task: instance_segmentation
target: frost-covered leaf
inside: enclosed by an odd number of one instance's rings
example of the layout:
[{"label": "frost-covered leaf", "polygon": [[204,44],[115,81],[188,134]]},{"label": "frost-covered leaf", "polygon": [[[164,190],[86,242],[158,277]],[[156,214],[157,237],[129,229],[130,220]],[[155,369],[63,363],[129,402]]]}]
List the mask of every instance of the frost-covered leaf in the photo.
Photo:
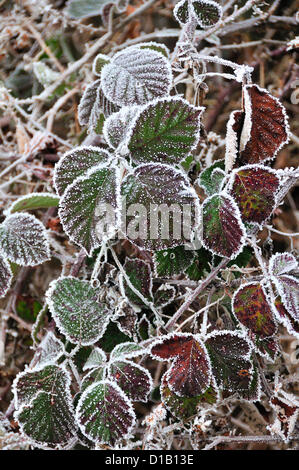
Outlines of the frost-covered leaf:
[{"label": "frost-covered leaf", "polygon": [[182,25],[186,24],[189,20],[190,16],[188,2],[188,0],[180,0],[175,6],[173,10],[173,13],[176,20]]},{"label": "frost-covered leaf", "polygon": [[101,74],[101,87],[107,99],[120,106],[138,105],[142,105],[155,98],[168,95],[170,90],[172,79],[171,67],[169,62],[163,54],[154,50],[146,49],[142,49],[132,46],[118,53],[112,58],[111,62],[103,67]]},{"label": "frost-covered leaf", "polygon": [[98,54],[95,58],[93,64],[93,73],[99,77],[101,76],[101,72],[104,65],[110,62],[110,57],[103,54]]},{"label": "frost-covered leaf", "polygon": [[48,66],[44,63],[40,61],[33,63],[33,70],[34,74],[39,82],[46,87],[57,80],[60,76],[60,73],[54,71]]},{"label": "frost-covered leaf", "polygon": [[242,166],[248,164],[258,163],[269,160],[274,158],[280,149],[288,140],[289,131],[287,115],[285,109],[277,98],[270,95],[267,90],[263,89],[256,85],[247,85],[243,88],[244,96],[244,109],[245,109],[243,126],[240,138],[240,143],[239,154],[237,160],[237,166]]},{"label": "frost-covered leaf", "polygon": [[214,1],[210,0],[192,0],[192,8],[199,24],[203,28],[208,28],[215,25],[220,21],[222,14],[222,9],[220,5]]},{"label": "frost-covered leaf", "polygon": [[95,347],[92,351],[88,358],[83,367],[83,371],[101,366],[106,363],[106,355],[104,351],[97,347]]},{"label": "frost-covered leaf", "polygon": [[193,397],[183,397],[176,394],[171,390],[169,386],[167,381],[167,377],[168,373],[166,372],[163,376],[160,389],[162,402],[171,413],[179,419],[186,420],[192,417],[197,415],[200,409],[205,408],[212,407],[217,401],[218,397],[218,393],[216,388],[211,384],[206,390],[203,394]]},{"label": "frost-covered leaf", "polygon": [[128,132],[132,125],[132,121],[133,121],[137,113],[139,108],[136,106],[131,106],[129,107],[123,107],[118,113],[113,113],[110,117],[106,119],[103,129],[103,134],[109,146],[115,149],[121,146],[127,136]]},{"label": "frost-covered leaf", "polygon": [[138,334],[141,340],[146,340],[150,337],[152,330],[152,326],[145,314],[144,314],[139,321],[137,325],[137,328]]},{"label": "frost-covered leaf", "polygon": [[113,319],[117,324],[120,330],[131,338],[135,338],[136,332],[136,328],[138,320],[138,316],[133,307],[127,302],[123,302],[117,309],[113,318]]},{"label": "frost-covered leaf", "polygon": [[133,162],[137,164],[142,163],[157,162],[170,163],[175,164],[185,159],[187,153],[194,149],[199,141],[200,121],[200,117],[204,108],[193,106],[181,97],[166,97],[154,101],[143,108],[140,112],[131,128],[131,135],[127,144],[130,151]]},{"label": "frost-covered leaf", "polygon": [[226,137],[225,160],[225,169],[226,173],[229,173],[235,165],[239,153],[240,139],[243,125],[244,117],[244,113],[238,110],[234,110],[230,115],[227,125]]},{"label": "frost-covered leaf", "polygon": [[85,175],[88,170],[101,164],[108,163],[112,156],[108,151],[102,148],[89,146],[85,147],[79,147],[64,154],[63,156],[55,166],[54,179],[54,185],[57,192],[61,197],[68,186],[74,182],[79,176]]},{"label": "frost-covered leaf", "polygon": [[99,382],[105,379],[105,367],[103,366],[99,366],[101,367],[97,367],[89,372],[89,373],[85,375],[81,383],[81,392],[83,392],[91,385],[97,382]]},{"label": "frost-covered leaf", "polygon": [[36,360],[36,367],[40,368],[51,363],[55,362],[65,353],[65,349],[63,343],[56,337],[52,331],[49,331],[45,336],[39,345],[36,351],[34,358],[34,363]]},{"label": "frost-covered leaf", "polygon": [[156,291],[154,295],[154,303],[156,307],[160,308],[164,307],[169,304],[174,300],[176,292],[175,288],[172,285],[162,284]]},{"label": "frost-covered leaf", "polygon": [[168,372],[167,378],[170,389],[179,396],[195,397],[204,393],[210,384],[211,378],[211,364],[205,347],[201,341],[195,336],[189,333],[174,333],[161,338],[155,342],[151,348],[151,353],[154,359],[162,361],[174,361]]},{"label": "frost-covered leaf", "polygon": [[202,232],[201,237],[204,247],[212,251],[213,253],[223,257],[234,258],[240,253],[245,241],[245,228],[241,220],[239,210],[232,197],[226,194],[217,194],[205,200],[202,209],[202,223],[201,228]]},{"label": "frost-covered leaf", "polygon": [[212,255],[209,251],[202,247],[198,250],[193,251],[194,255],[194,259],[191,265],[187,268],[185,272],[189,279],[192,280],[197,281],[204,277],[206,273],[210,271],[212,262]]},{"label": "frost-covered leaf", "polygon": [[131,431],[135,421],[135,414],[131,403],[124,393],[117,385],[109,381],[102,381],[94,384],[86,389],[80,398],[76,411],[76,419],[84,435],[93,441],[99,444],[109,444],[114,443],[120,439],[125,437]]},{"label": "frost-covered leaf", "polygon": [[[127,258],[123,267],[129,279],[132,284],[144,297],[150,301],[152,301],[152,278],[151,269],[150,265],[146,262],[140,259],[135,258],[133,259]],[[122,277],[122,281],[125,293],[130,302],[140,306],[144,306],[143,302],[133,291],[126,282],[126,280]]]},{"label": "frost-covered leaf", "polygon": [[260,339],[271,337],[276,333],[276,326],[272,310],[262,285],[257,282],[253,282],[241,286],[236,292],[233,299],[233,310],[235,315],[240,322],[244,326]]},{"label": "frost-covered leaf", "polygon": [[277,253],[271,257],[270,261],[269,262],[269,271],[272,276],[279,276],[287,273],[291,273],[293,271],[297,271],[299,268],[298,262],[294,255],[290,253],[284,252],[286,253]]},{"label": "frost-covered leaf", "polygon": [[268,218],[274,210],[276,201],[276,194],[280,184],[279,179],[275,171],[270,168],[265,167],[261,165],[249,165],[234,171],[232,178],[229,184],[230,189],[230,193],[236,202],[239,208],[243,222],[252,222],[260,224]]},{"label": "frost-covered leaf", "polygon": [[67,339],[73,343],[83,345],[89,345],[95,343],[98,339],[102,337],[107,327],[111,312],[105,304],[98,302],[98,298],[99,292],[91,286],[89,282],[70,277],[61,277],[51,283],[46,295],[50,311],[60,331],[65,335]]},{"label": "frost-covered leaf", "polygon": [[91,130],[95,128],[101,113],[106,117],[115,112],[118,111],[119,108],[106,98],[101,88],[101,81],[102,80],[98,79],[86,88],[80,102],[78,109],[78,114],[79,122],[81,126],[88,125]]},{"label": "frost-covered leaf", "polygon": [[288,253],[277,253],[271,257],[269,264],[269,271],[284,307],[292,318],[297,322],[299,321],[299,293],[298,262],[292,254]]},{"label": "frost-covered leaf", "polygon": [[295,336],[299,339],[299,321],[295,320],[286,309],[283,304],[280,297],[277,297],[274,304],[273,309],[276,318],[278,322],[283,324],[287,329],[290,334]]},{"label": "frost-covered leaf", "polygon": [[101,244],[103,239],[108,239],[114,236],[115,232],[116,222],[115,209],[117,205],[118,169],[112,166],[99,165],[90,169],[87,174],[76,179],[66,190],[60,202],[59,216],[65,232],[73,242],[84,248],[87,254],[91,255],[94,249],[98,248]]},{"label": "frost-covered leaf", "polygon": [[20,197],[15,201],[13,203],[9,208],[7,213],[11,214],[16,212],[30,210],[40,209],[53,207],[57,207],[59,203],[59,197],[54,194],[48,193],[36,193],[34,192]]},{"label": "frost-covered leaf", "polygon": [[211,196],[216,193],[219,193],[221,186],[223,180],[225,176],[224,170],[225,166],[224,160],[217,160],[210,166],[201,172],[198,180],[198,184],[203,188],[207,196]]},{"label": "frost-covered leaf", "polygon": [[22,213],[9,215],[0,226],[0,245],[5,256],[10,260],[22,266],[34,266],[42,263],[46,261],[50,258],[50,249],[46,231],[42,223],[37,218],[30,214],[25,214]]},{"label": "frost-covered leaf", "polygon": [[252,379],[252,365],[249,359],[250,358],[251,348],[249,343],[246,339],[243,334],[235,331],[216,331],[208,335],[205,344],[211,359],[212,367],[212,371],[218,386],[226,390],[234,392],[235,391],[248,390]]},{"label": "frost-covered leaf", "polygon": [[275,336],[270,338],[258,339],[256,338],[255,344],[260,354],[269,360],[273,362],[275,358],[279,351],[279,345]]},{"label": "frost-covered leaf", "polygon": [[298,420],[299,409],[298,404],[294,403],[286,398],[274,396],[270,399],[270,404],[274,411],[276,416],[276,422],[272,427],[268,427],[273,435],[280,435],[283,440],[287,442],[293,433],[295,429],[296,424]]},{"label": "frost-covered leaf", "polygon": [[47,393],[53,393],[53,388],[55,389],[55,393],[62,396],[65,394],[65,390],[69,387],[70,381],[69,375],[63,367],[55,365],[48,365],[37,369],[26,370],[18,374],[14,382],[13,388],[15,404],[15,408],[18,409],[24,404],[28,405],[32,399],[37,393],[39,390]]},{"label": "frost-covered leaf", "polygon": [[146,350],[141,346],[135,343],[131,342],[127,342],[119,344],[112,350],[111,354],[110,359],[114,361],[122,359],[128,359],[142,355],[146,353]]},{"label": "frost-covered leaf", "polygon": [[273,280],[278,293],[284,306],[287,310],[294,320],[299,321],[299,278],[294,276],[285,274],[281,274],[281,275],[277,277],[273,276]]},{"label": "frost-covered leaf", "polygon": [[[198,196],[190,185],[185,175],[181,172],[168,165],[158,164],[145,164],[138,167],[123,180],[121,187],[121,191],[126,211],[126,227],[121,227],[126,233],[126,237],[138,246],[150,251],[156,251],[182,245],[190,241],[194,229],[197,224],[197,213],[199,209],[199,203]],[[150,221],[149,227],[146,220]]]},{"label": "frost-covered leaf", "polygon": [[116,3],[112,0],[70,0],[67,6],[66,12],[70,18],[75,19],[79,19],[88,18],[96,16],[101,15],[104,7],[110,3]]},{"label": "frost-covered leaf", "polygon": [[194,251],[190,250],[186,250],[184,246],[179,246],[174,248],[165,250],[158,251],[154,253],[154,261],[155,269],[157,276],[162,277],[171,277],[175,275],[183,273],[192,263],[194,259]]},{"label": "frost-covered leaf", "polygon": [[162,54],[167,58],[171,57],[170,56],[170,52],[168,48],[165,44],[161,43],[159,43],[152,41],[148,41],[150,42],[140,43],[134,47],[138,47],[141,49],[148,49],[156,51]]},{"label": "frost-covered leaf", "polygon": [[10,265],[5,256],[0,249],[0,298],[5,296],[7,292],[10,287],[13,276],[13,274]]},{"label": "frost-covered leaf", "polygon": [[152,387],[152,379],[148,371],[143,367],[130,361],[125,360],[121,360],[110,363],[109,370],[109,378],[114,382],[125,392],[129,399],[136,401],[141,401],[146,402]]}]

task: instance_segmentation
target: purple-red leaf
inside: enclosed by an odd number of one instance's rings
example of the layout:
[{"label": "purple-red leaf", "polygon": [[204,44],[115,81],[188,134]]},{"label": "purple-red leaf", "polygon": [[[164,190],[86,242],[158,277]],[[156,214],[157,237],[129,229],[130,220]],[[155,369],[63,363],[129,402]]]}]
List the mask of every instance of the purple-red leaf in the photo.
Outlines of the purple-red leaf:
[{"label": "purple-red leaf", "polygon": [[118,385],[126,394],[131,400],[136,401],[141,401],[146,402],[152,387],[152,381],[151,377],[149,373],[146,369],[139,365],[127,360],[122,359],[111,363],[109,369],[109,377],[118,384]]},{"label": "purple-red leaf", "polygon": [[239,209],[231,196],[224,194],[217,194],[205,200],[202,209],[202,232],[201,237],[204,247],[218,255],[229,258],[235,258],[241,250],[245,241],[245,228],[241,220]]},{"label": "purple-red leaf", "polygon": [[275,207],[276,198],[275,198],[279,185],[279,179],[274,170],[260,165],[248,165],[234,172],[230,185],[230,192],[237,204],[240,210],[243,222],[252,222],[260,224],[266,220],[271,214]]},{"label": "purple-red leaf", "polygon": [[273,317],[273,313],[261,284],[252,282],[254,283],[249,283],[240,287],[235,294],[233,300],[233,310],[235,315],[242,325],[243,325],[255,335],[262,339],[273,336],[276,331],[276,325]]},{"label": "purple-red leaf", "polygon": [[169,387],[175,393],[180,396],[187,396],[192,397],[203,394],[209,385],[211,380],[211,365],[204,345],[198,338],[191,334],[187,333],[177,333],[163,337],[153,345],[151,352],[154,358],[160,360],[173,360],[173,364],[167,375]]}]

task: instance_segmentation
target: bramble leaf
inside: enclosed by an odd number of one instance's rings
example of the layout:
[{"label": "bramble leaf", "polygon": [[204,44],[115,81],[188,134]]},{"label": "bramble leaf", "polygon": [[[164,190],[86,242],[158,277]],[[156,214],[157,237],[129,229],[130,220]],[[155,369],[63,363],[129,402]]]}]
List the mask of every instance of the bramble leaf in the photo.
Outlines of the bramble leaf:
[{"label": "bramble leaf", "polygon": [[[156,164],[145,164],[138,167],[123,180],[121,187],[121,192],[126,208],[126,227],[121,228],[126,230],[126,237],[139,247],[151,251],[156,251],[182,245],[189,241],[197,223],[197,212],[199,208],[199,199],[184,174],[168,165]],[[184,216],[184,210],[187,206],[190,215]],[[149,216],[150,224],[149,230],[146,222]],[[130,211],[134,207],[134,214]]]},{"label": "bramble leaf", "polygon": [[[135,258],[133,259],[127,258],[123,267],[129,279],[132,284],[144,297],[150,301],[152,301],[152,279],[151,268],[149,264],[144,261],[140,259]],[[125,278],[122,278],[122,282],[124,289],[125,294],[129,300],[131,302],[139,306],[144,306],[144,303],[142,301],[133,291],[128,285],[125,280]]]},{"label": "bramble leaf", "polygon": [[236,292],[233,299],[233,310],[235,315],[240,322],[244,326],[260,339],[271,337],[276,333],[276,325],[274,320],[273,313],[268,301],[262,285],[257,282],[253,282],[241,286]]},{"label": "bramble leaf", "polygon": [[123,333],[131,338],[135,338],[136,332],[136,328],[138,320],[138,316],[133,307],[127,302],[123,302],[116,310],[114,315],[113,320],[117,324],[119,328]]},{"label": "bramble leaf", "polygon": [[162,284],[156,291],[154,295],[154,303],[156,307],[160,308],[164,307],[169,304],[174,300],[176,291],[174,287],[170,285],[166,284]]},{"label": "bramble leaf", "polygon": [[104,65],[110,62],[110,57],[106,55],[99,53],[95,58],[93,62],[93,72],[96,76],[100,77],[101,75],[102,67],[103,69]]},{"label": "bramble leaf", "polygon": [[131,134],[127,144],[130,151],[133,162],[137,164],[155,162],[170,163],[175,164],[185,159],[187,153],[194,149],[199,141],[200,121],[200,117],[204,108],[191,106],[186,100],[179,97],[167,97],[158,99],[141,109],[130,130]]},{"label": "bramble leaf", "polygon": [[73,343],[83,345],[89,345],[94,343],[102,337],[105,331],[112,313],[105,304],[98,302],[98,291],[92,287],[88,281],[79,280],[70,276],[71,277],[62,277],[56,280],[51,283],[46,295],[50,310],[59,330],[65,335],[67,339]]},{"label": "bramble leaf", "polygon": [[232,392],[237,391],[248,390],[252,379],[252,365],[250,361],[250,357],[251,349],[250,345],[242,333],[224,330],[222,331],[215,331],[208,335],[205,344],[211,359],[212,367],[212,371],[218,386],[224,389]]},{"label": "bramble leaf", "polygon": [[256,85],[247,85],[243,88],[244,96],[244,119],[242,131],[240,137],[240,142],[239,153],[236,163],[238,167],[248,164],[260,163],[274,158],[277,153],[288,140],[289,132],[288,120],[285,109],[278,99],[270,95],[267,90],[263,89]]},{"label": "bramble leaf", "polygon": [[97,166],[100,164],[108,163],[112,156],[108,151],[99,147],[93,147],[91,146],[87,147],[79,147],[64,154],[60,161],[55,165],[54,180],[54,185],[57,192],[61,197],[63,195],[67,187],[71,184],[80,176],[84,176],[86,172],[92,168]]},{"label": "bramble leaf", "polygon": [[204,393],[200,395],[193,397],[182,397],[174,393],[170,388],[167,381],[167,371],[163,376],[160,389],[162,402],[169,411],[175,416],[179,419],[186,420],[198,414],[199,409],[211,407],[217,402],[218,396],[217,388],[210,385]]},{"label": "bramble leaf", "polygon": [[225,176],[224,170],[225,166],[224,160],[217,160],[210,166],[201,172],[198,180],[198,184],[204,189],[207,196],[211,196],[216,193],[219,193],[222,181]]},{"label": "bramble leaf", "polygon": [[50,249],[46,231],[42,223],[37,218],[30,214],[21,213],[9,215],[0,226],[0,245],[3,252],[9,260],[22,266],[35,266],[49,260],[50,256]]},{"label": "bramble leaf", "polygon": [[236,202],[239,208],[243,222],[252,222],[260,224],[268,218],[274,210],[276,201],[276,194],[280,184],[279,179],[275,171],[270,168],[267,168],[261,165],[249,165],[234,171],[232,178],[229,184],[230,193]]},{"label": "bramble leaf", "polygon": [[208,28],[215,25],[220,21],[222,14],[222,9],[220,5],[214,1],[210,0],[192,0],[192,7],[194,11],[196,17],[199,24],[202,28]]},{"label": "bramble leaf", "polygon": [[128,398],[134,401],[141,401],[146,402],[152,387],[152,379],[148,371],[143,367],[130,361],[124,360],[114,361],[110,364],[108,374],[109,372],[109,378],[117,383],[118,386],[124,391]]},{"label": "bramble leaf", "polygon": [[186,24],[189,20],[190,15],[189,12],[188,0],[180,0],[175,6],[173,10],[173,13],[176,20],[182,25]]},{"label": "bramble leaf", "polygon": [[278,322],[283,324],[287,329],[290,334],[295,336],[295,337],[299,338],[299,321],[293,318],[283,304],[280,297],[277,297],[274,304],[273,309],[276,318]]},{"label": "bramble leaf", "polygon": [[84,392],[89,386],[93,384],[101,381],[105,379],[105,368],[104,366],[100,366],[93,369],[89,372],[89,373],[85,375],[81,383],[81,392]]},{"label": "bramble leaf", "polygon": [[156,98],[168,95],[170,90],[172,79],[171,67],[169,62],[162,53],[153,50],[141,48],[133,46],[119,52],[112,58],[111,62],[103,67],[101,75],[101,87],[106,97],[115,104],[121,106],[138,105],[142,105]]},{"label": "bramble leaf", "polygon": [[276,432],[286,443],[293,433],[295,429],[296,424],[298,420],[299,408],[297,403],[294,404],[292,401],[282,397],[273,396],[270,401],[270,404],[274,411],[276,415],[276,420],[279,425],[279,430],[275,427]]},{"label": "bramble leaf", "polygon": [[141,346],[133,342],[125,342],[115,346],[115,347],[111,353],[110,358],[112,361],[123,359],[129,359],[146,353],[146,350]]},{"label": "bramble leaf", "polygon": [[6,258],[4,254],[0,250],[0,298],[5,296],[7,292],[10,287],[13,276],[13,274],[9,263]]},{"label": "bramble leaf", "polygon": [[239,209],[231,196],[222,193],[212,196],[205,200],[202,209],[202,222],[201,226],[202,230],[201,237],[204,247],[216,254],[223,257],[234,258],[238,255],[244,245],[245,239],[245,228],[241,220]]},{"label": "bramble leaf", "polygon": [[99,444],[110,444],[115,442],[119,439],[124,438],[131,430],[135,422],[135,414],[131,403],[124,393],[117,385],[109,381],[101,381],[90,386],[85,390],[80,398],[76,411],[76,419],[84,435],[93,441]]},{"label": "bramble leaf", "polygon": [[183,396],[194,397],[205,392],[209,385],[211,380],[211,364],[204,345],[197,337],[189,333],[176,333],[163,337],[155,342],[151,349],[151,353],[154,359],[162,361],[174,361],[168,372],[167,378],[170,389],[179,396]]},{"label": "bramble leaf", "polygon": [[192,263],[194,259],[194,251],[190,250],[186,250],[184,246],[179,246],[174,248],[165,250],[157,251],[154,254],[154,261],[155,269],[157,276],[162,277],[171,277],[174,275],[183,273]]},{"label": "bramble leaf", "polygon": [[269,271],[278,293],[285,308],[295,321],[299,321],[299,290],[298,267],[298,263],[295,257],[289,253],[277,253],[271,257],[269,265]]},{"label": "bramble leaf", "polygon": [[83,371],[90,369],[95,368],[104,364],[105,364],[106,360],[106,355],[103,350],[97,347],[95,347],[92,351],[88,358],[83,367]]},{"label": "bramble leaf", "polygon": [[44,208],[57,207],[59,203],[59,197],[54,194],[48,193],[44,193],[31,193],[24,196],[19,197],[8,209],[7,214],[12,214],[16,212],[30,210],[40,209]]},{"label": "bramble leaf", "polygon": [[138,106],[131,106],[129,107],[124,107],[118,112],[114,113],[109,117],[105,121],[103,129],[103,134],[109,146],[115,149],[119,147],[123,144],[132,125],[132,121],[133,121],[138,112]]},{"label": "bramble leaf", "polygon": [[117,106],[107,99],[102,90],[101,85],[101,81],[102,80],[98,79],[86,88],[80,102],[78,109],[78,116],[79,122],[81,126],[88,125],[89,129],[94,129],[100,117],[100,115],[102,112],[106,118],[111,114],[118,111],[119,107]]},{"label": "bramble leaf", "polygon": [[39,368],[44,367],[49,364],[54,363],[65,353],[65,349],[63,343],[56,337],[52,331],[48,331],[44,338],[42,340],[38,347],[34,357],[34,362],[37,361],[35,367]]},{"label": "bramble leaf", "polygon": [[66,190],[60,202],[59,216],[65,232],[73,242],[84,248],[87,254],[91,255],[94,249],[98,248],[101,244],[103,239],[115,236],[116,220],[115,210],[117,205],[118,169],[112,166],[108,167],[100,164],[98,167],[94,167],[84,176],[77,178]]}]

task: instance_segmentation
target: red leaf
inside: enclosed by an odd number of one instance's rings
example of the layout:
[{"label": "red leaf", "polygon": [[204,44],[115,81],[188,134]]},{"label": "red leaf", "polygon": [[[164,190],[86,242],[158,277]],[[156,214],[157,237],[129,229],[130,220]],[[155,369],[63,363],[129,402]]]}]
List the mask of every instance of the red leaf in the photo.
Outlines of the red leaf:
[{"label": "red leaf", "polygon": [[205,347],[201,341],[191,334],[187,333],[177,333],[175,334],[166,336],[157,341],[152,347],[151,352],[154,358],[160,360],[174,360],[172,367],[168,372],[167,378],[170,389],[180,396],[197,396],[201,394],[206,390],[210,383],[211,377],[211,365]]},{"label": "red leaf", "polygon": [[276,326],[271,308],[268,302],[262,286],[258,283],[249,283],[240,287],[235,294],[233,300],[233,311],[238,320],[249,330],[259,338],[262,339],[273,336],[276,331]]},{"label": "red leaf", "polygon": [[275,207],[275,198],[279,185],[279,179],[274,170],[265,167],[261,165],[248,165],[234,172],[230,186],[230,191],[240,210],[243,222],[254,222],[259,224],[265,221],[271,214]]}]

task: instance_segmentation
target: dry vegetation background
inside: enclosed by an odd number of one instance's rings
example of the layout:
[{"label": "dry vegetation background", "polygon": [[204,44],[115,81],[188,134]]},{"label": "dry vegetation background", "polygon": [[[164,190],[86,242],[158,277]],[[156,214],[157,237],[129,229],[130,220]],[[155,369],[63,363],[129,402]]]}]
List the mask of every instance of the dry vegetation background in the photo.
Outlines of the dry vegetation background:
[{"label": "dry vegetation background", "polygon": [[[79,101],[85,88],[93,79],[91,64],[96,53],[109,54],[140,41],[149,40],[162,41],[173,51],[181,29],[171,14],[175,1],[167,0],[146,1],[132,0],[124,13],[78,21],[72,20],[65,13],[65,0],[0,0],[0,222],[4,211],[18,196],[34,192],[53,192],[52,179],[54,166],[64,152],[80,144],[101,144],[101,137],[91,137],[79,126],[77,114]],[[287,43],[298,34],[298,2],[294,0],[270,2],[254,2],[258,8],[253,14],[251,10],[210,36],[198,30],[196,34],[198,48],[241,64],[245,63],[254,67],[253,80],[282,101],[289,115],[292,138],[279,154],[274,168],[294,167],[298,165],[298,137],[299,65],[295,63],[299,56],[294,49],[288,52]],[[69,268],[74,264],[77,251],[62,231],[56,207],[36,213],[49,230],[52,246],[56,253],[52,260],[38,267],[15,268],[15,280],[10,294],[0,301],[0,411],[4,412],[9,408],[12,398],[11,385],[14,378],[33,357],[31,330],[43,301],[43,296],[51,280],[60,276],[62,258]],[[275,449],[298,448],[298,440],[293,440],[287,445],[273,439],[266,430],[269,419],[270,410],[266,400],[258,406],[235,402],[234,406],[222,404],[213,424],[216,433],[227,436],[233,428],[238,435],[265,436],[260,442],[237,439],[216,444],[217,448]],[[240,108],[240,85],[218,76],[205,80],[197,96],[198,103],[205,106],[204,122],[207,132],[212,131],[224,138],[230,111]],[[298,394],[298,363],[296,355],[297,342],[280,326],[282,353],[269,376],[272,380],[276,369],[284,370],[289,381],[292,376],[292,393]],[[299,232],[299,187],[294,187],[276,212],[272,226],[281,232]],[[269,232],[265,229],[262,236],[264,253],[270,252],[273,243],[276,250],[283,251],[290,248],[291,242],[298,251],[299,239],[284,237],[274,231],[269,239]],[[34,70],[37,61],[49,66],[43,85]],[[244,1],[220,1],[229,13],[233,5],[244,6]],[[194,90],[182,84],[181,90],[192,103]],[[42,329],[51,328],[50,320],[46,317]],[[221,65],[211,65],[211,70],[221,72]],[[149,409],[140,407],[139,416],[145,415]],[[174,446],[181,446],[179,438]]]}]

